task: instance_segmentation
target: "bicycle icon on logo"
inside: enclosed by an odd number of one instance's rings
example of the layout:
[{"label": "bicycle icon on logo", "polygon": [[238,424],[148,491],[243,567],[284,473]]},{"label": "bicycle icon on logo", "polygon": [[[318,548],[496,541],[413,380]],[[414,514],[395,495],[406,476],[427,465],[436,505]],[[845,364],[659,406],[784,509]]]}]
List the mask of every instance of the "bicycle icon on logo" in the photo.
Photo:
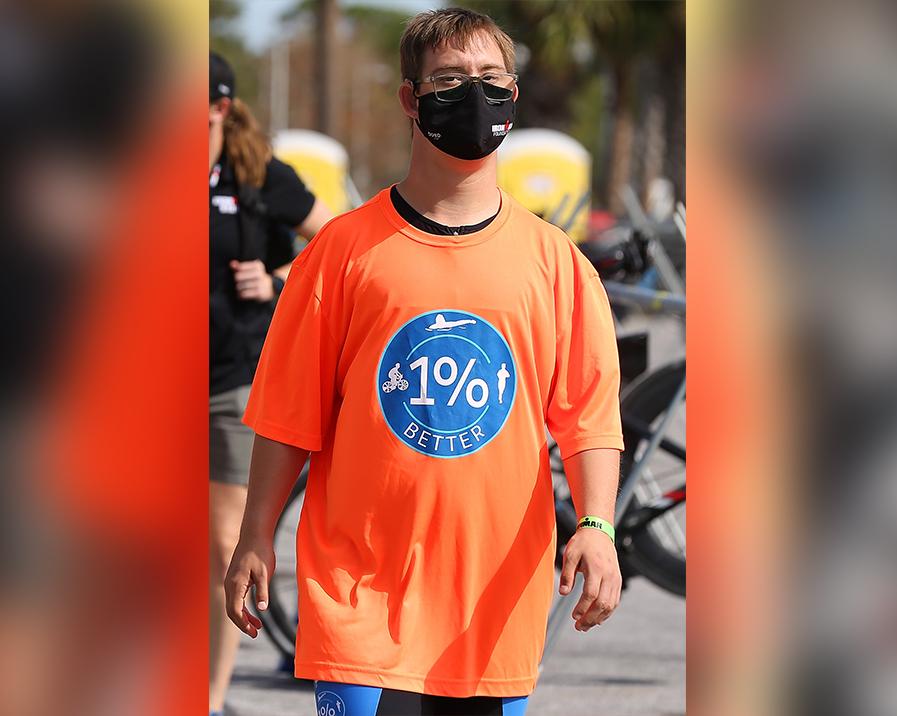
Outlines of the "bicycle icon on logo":
[{"label": "bicycle icon on logo", "polygon": [[382,390],[387,393],[389,393],[396,389],[403,391],[407,390],[409,386],[408,380],[404,379],[402,374],[399,370],[400,364],[396,363],[394,367],[389,372],[389,381],[384,382],[382,386]]}]

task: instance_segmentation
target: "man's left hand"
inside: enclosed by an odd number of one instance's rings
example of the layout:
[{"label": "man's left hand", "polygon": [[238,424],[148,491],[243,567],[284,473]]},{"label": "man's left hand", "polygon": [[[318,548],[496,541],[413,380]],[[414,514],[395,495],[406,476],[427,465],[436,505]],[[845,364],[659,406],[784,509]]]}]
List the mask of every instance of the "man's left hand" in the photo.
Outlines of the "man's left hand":
[{"label": "man's left hand", "polygon": [[274,293],[272,277],[268,274],[262,261],[258,260],[243,262],[232,260],[229,265],[234,272],[237,294],[242,300],[253,300],[263,303],[274,299]]},{"label": "man's left hand", "polygon": [[589,528],[579,528],[569,540],[564,551],[560,585],[560,594],[567,595],[573,587],[576,572],[581,571],[584,575],[583,593],[572,614],[577,630],[585,632],[593,627],[602,623],[613,613],[619,603],[622,587],[622,579],[614,543],[600,530]]}]

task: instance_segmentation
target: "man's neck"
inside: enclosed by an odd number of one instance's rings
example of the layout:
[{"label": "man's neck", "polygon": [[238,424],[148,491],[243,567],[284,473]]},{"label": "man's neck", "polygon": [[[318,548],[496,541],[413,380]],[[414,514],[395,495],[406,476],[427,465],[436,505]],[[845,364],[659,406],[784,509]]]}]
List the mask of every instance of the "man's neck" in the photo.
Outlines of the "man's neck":
[{"label": "man's neck", "polygon": [[438,223],[450,226],[474,225],[481,222],[496,214],[499,209],[501,201],[497,185],[497,171],[495,154],[480,162],[468,162],[450,157],[431,146],[419,146],[419,142],[428,140],[416,136],[412,148],[412,156],[407,177],[397,185],[398,193],[418,212]]}]

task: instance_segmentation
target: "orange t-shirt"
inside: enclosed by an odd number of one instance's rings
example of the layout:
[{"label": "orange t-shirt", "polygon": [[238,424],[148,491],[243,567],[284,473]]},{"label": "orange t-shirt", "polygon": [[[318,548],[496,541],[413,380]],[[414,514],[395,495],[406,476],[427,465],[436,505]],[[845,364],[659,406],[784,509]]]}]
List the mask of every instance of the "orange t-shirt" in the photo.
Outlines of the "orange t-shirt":
[{"label": "orange t-shirt", "polygon": [[499,215],[484,229],[461,236],[435,236],[412,227],[395,211],[386,188],[364,205],[329,222],[296,259],[275,311],[243,420],[261,436],[315,451],[297,534],[298,628],[295,676],[457,697],[527,695],[535,688],[553,590],[556,538],[553,491],[546,441],[546,423],[565,457],[589,448],[623,448],[619,403],[619,365],[612,314],[597,272],[563,232],[535,216],[502,191]]}]

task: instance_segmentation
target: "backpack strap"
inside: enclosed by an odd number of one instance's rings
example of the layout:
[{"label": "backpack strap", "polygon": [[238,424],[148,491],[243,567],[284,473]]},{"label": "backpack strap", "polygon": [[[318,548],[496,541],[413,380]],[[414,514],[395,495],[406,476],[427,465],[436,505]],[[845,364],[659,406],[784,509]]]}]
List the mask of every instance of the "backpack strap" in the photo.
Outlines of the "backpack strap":
[{"label": "backpack strap", "polygon": [[265,242],[265,220],[268,214],[267,207],[261,198],[260,188],[248,185],[238,185],[239,219],[239,243],[238,260],[242,261],[262,260],[265,254],[264,250]]}]

